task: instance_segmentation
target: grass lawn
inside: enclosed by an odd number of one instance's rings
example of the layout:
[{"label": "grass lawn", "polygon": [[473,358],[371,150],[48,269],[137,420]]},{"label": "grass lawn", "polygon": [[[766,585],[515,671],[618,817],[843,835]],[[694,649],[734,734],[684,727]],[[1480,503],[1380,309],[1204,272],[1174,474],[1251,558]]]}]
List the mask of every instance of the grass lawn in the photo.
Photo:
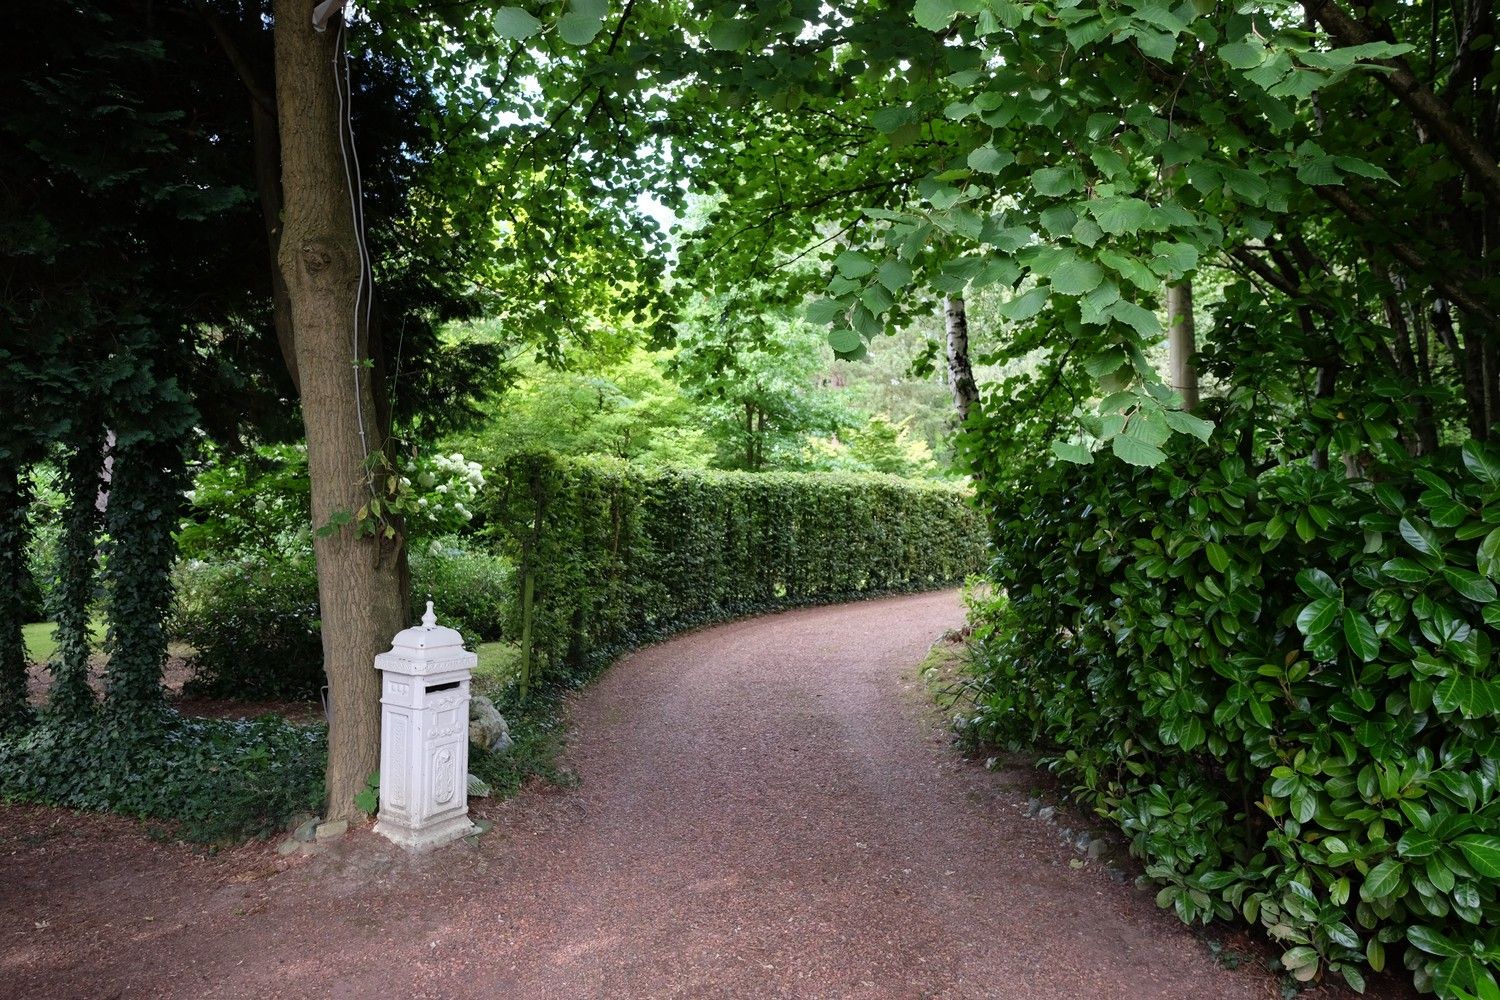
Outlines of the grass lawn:
[{"label": "grass lawn", "polygon": [[[29,663],[45,663],[50,661],[57,652],[57,643],[55,635],[56,625],[50,621],[23,625],[23,635]],[[106,626],[103,620],[95,619],[91,624],[92,638],[96,648],[103,642],[106,632]],[[180,644],[172,643],[170,649],[173,655],[185,655],[192,650]]]},{"label": "grass lawn", "polygon": [[[23,625],[23,634],[29,662],[36,663],[44,663],[50,661],[58,650],[55,635],[55,624],[50,621]],[[102,642],[106,628],[102,622],[96,621],[90,626],[95,643]]]},{"label": "grass lawn", "polygon": [[518,673],[520,662],[520,650],[518,645],[512,642],[498,641],[480,644],[477,648],[478,664],[473,673],[473,686],[476,694],[482,694],[493,698]]}]

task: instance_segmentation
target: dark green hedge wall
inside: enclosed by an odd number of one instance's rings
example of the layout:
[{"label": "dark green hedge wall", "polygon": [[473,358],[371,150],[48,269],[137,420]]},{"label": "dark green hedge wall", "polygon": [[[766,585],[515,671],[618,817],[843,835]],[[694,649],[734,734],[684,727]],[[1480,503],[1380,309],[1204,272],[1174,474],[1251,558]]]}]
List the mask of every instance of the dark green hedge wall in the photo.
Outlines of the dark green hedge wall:
[{"label": "dark green hedge wall", "polygon": [[1217,433],[1209,444],[1175,440],[1162,467],[1141,470],[1105,454],[1085,468],[1060,463],[994,498],[996,588],[1009,596],[975,621],[975,668],[981,696],[966,730],[979,742],[1035,749],[1086,806],[1119,826],[1159,887],[1158,902],[1188,922],[1224,919],[1259,925],[1283,948],[1282,966],[1298,981],[1314,981],[1330,969],[1361,990],[1367,971],[1406,966],[1417,986],[1449,1000],[1484,991],[1500,967],[1500,670],[1500,450],[1472,443],[1358,480],[1302,462],[1253,472],[1227,453],[1237,438]]},{"label": "dark green hedge wall", "polygon": [[[636,470],[620,463],[529,455],[513,459],[495,479],[485,501],[486,532],[517,557],[521,582],[530,568],[535,586],[533,646],[551,665],[591,666],[634,646],[702,623],[765,610],[883,592],[929,589],[958,581],[982,567],[985,530],[963,489],[881,476]],[[506,634],[520,635],[523,600],[518,600]]]}]

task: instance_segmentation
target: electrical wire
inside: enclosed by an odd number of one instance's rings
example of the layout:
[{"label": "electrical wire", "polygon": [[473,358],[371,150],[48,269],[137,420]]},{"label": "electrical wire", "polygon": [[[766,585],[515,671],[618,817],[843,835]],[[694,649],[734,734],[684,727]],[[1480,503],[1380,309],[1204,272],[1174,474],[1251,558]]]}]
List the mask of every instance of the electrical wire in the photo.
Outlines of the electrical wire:
[{"label": "electrical wire", "polygon": [[[340,9],[332,66],[335,88],[339,104],[339,141],[341,158],[351,210],[351,216],[359,257],[359,271],[356,287],[351,338],[356,419],[362,450],[362,461],[368,468],[370,453],[363,411],[362,395],[360,337],[360,319],[361,303],[366,293],[366,275],[370,268],[369,254],[364,230],[362,181],[352,125],[352,98],[346,43],[346,15]],[[367,327],[372,315],[373,288],[370,288],[371,305],[366,310]],[[367,471],[366,484],[371,494],[375,495],[374,485]],[[349,167],[352,156],[353,170]]]}]

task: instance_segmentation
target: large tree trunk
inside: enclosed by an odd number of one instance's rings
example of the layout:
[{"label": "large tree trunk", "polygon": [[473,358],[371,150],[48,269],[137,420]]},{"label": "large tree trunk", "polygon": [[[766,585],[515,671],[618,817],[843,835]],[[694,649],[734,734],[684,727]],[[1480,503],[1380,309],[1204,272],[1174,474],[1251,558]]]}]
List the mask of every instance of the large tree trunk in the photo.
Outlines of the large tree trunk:
[{"label": "large tree trunk", "polygon": [[972,409],[978,402],[978,392],[969,355],[969,340],[965,299],[960,296],[947,296],[944,301],[945,320],[947,337],[947,360],[954,403],[960,424],[966,421]]},{"label": "large tree trunk", "polygon": [[[313,522],[321,529],[337,514],[353,514],[373,497],[368,458],[383,447],[369,371],[367,333],[359,322],[362,263],[341,148],[342,122],[334,75],[339,31],[316,34],[311,23],[311,7],[300,0],[275,0],[276,90],[282,162],[283,229],[279,246],[279,264],[289,295],[308,452]],[[315,534],[325,671],[328,679],[330,719],[325,818],[336,819],[354,816],[353,797],[379,764],[379,679],[372,663],[404,621],[399,582],[400,536],[388,543],[377,533],[360,533],[349,525]]]},{"label": "large tree trunk", "polygon": [[1166,291],[1166,309],[1168,316],[1168,346],[1169,372],[1172,389],[1182,398],[1183,410],[1193,410],[1199,402],[1199,387],[1197,374],[1192,362],[1196,352],[1192,288],[1190,280],[1185,279],[1179,283],[1168,285]]}]

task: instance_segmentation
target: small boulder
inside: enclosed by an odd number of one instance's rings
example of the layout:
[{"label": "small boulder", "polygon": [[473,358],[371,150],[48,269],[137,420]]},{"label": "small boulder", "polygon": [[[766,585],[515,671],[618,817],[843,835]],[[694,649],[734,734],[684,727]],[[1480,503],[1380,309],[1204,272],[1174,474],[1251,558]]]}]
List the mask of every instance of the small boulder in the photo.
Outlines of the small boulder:
[{"label": "small boulder", "polygon": [[349,825],[348,820],[341,819],[320,824],[316,829],[315,835],[316,841],[323,841],[343,836],[347,832]]},{"label": "small boulder", "polygon": [[510,748],[512,742],[506,721],[496,708],[490,699],[484,696],[475,696],[470,699],[470,715],[469,736],[471,745],[490,752],[502,752]]},{"label": "small boulder", "polygon": [[313,842],[316,837],[316,832],[322,821],[320,817],[310,817],[299,823],[293,831],[292,838],[294,842],[307,843]]},{"label": "small boulder", "polygon": [[491,787],[483,780],[471,773],[467,778],[467,793],[468,797],[473,798],[477,797],[482,798],[490,797],[492,793]]}]

